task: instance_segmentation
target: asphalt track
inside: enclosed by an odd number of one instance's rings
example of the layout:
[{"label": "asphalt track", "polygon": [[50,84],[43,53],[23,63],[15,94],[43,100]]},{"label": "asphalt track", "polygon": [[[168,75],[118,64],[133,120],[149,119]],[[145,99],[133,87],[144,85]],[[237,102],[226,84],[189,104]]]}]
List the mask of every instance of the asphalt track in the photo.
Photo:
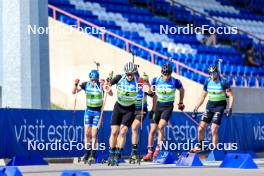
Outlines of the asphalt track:
[{"label": "asphalt track", "polygon": [[24,176],[59,176],[63,170],[74,170],[87,171],[93,176],[183,176],[244,176],[264,176],[264,159],[254,159],[260,169],[236,169],[222,168],[218,168],[221,162],[208,162],[203,160],[204,166],[200,167],[177,167],[173,164],[168,165],[164,165],[152,163],[148,163],[144,162],[139,165],[133,165],[126,163],[122,163],[118,166],[107,166],[107,164],[95,164],[91,166],[84,164],[80,163],[76,164],[67,163],[61,164],[50,164],[47,166],[24,166],[19,168],[23,173]]}]

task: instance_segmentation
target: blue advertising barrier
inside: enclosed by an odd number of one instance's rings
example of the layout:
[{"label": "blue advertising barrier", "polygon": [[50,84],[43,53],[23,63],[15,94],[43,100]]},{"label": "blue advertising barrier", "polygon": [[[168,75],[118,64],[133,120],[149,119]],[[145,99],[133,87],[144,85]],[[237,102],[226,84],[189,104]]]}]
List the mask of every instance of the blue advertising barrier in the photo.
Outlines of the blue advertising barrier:
[{"label": "blue advertising barrier", "polygon": [[[78,111],[74,112],[69,110],[44,110],[22,109],[0,109],[0,158],[11,158],[15,156],[39,154],[45,157],[77,157],[83,155],[82,144],[84,140],[83,117],[84,111]],[[251,150],[255,152],[264,151],[264,114],[234,114],[229,118],[223,118],[219,131],[219,142],[230,143],[237,143],[239,150]],[[171,126],[166,128],[166,140],[163,144],[172,150],[174,150],[176,144],[183,143],[197,142],[197,125],[180,112],[174,112],[170,122]],[[108,141],[110,133],[110,125],[111,111],[104,112],[104,129],[99,129],[99,150],[106,151],[105,155],[108,151]],[[131,149],[131,131],[130,129],[127,141],[124,151],[124,155],[130,155]],[[142,136],[147,139],[149,128],[149,119],[144,120]],[[141,153],[147,152],[147,140],[142,140],[142,144],[139,144]],[[210,141],[211,137],[210,126],[205,131],[205,139]],[[184,149],[184,145],[180,146]]]}]

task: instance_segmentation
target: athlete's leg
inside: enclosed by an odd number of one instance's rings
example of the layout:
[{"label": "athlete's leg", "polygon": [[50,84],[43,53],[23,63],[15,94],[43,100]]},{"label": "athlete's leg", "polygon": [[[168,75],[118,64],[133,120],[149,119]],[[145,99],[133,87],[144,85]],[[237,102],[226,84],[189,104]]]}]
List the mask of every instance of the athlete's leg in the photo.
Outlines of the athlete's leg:
[{"label": "athlete's leg", "polygon": [[85,152],[83,160],[86,161],[88,158],[90,154],[91,148],[90,144],[91,134],[92,120],[93,118],[91,113],[89,109],[87,108],[84,115],[84,129],[85,133],[84,142]]},{"label": "athlete's leg", "polygon": [[117,145],[117,140],[120,126],[116,125],[111,125],[111,134],[109,140],[110,149],[111,148],[115,148]]},{"label": "athlete's leg", "polygon": [[91,113],[89,109],[88,111],[88,108],[87,108],[84,115],[84,121],[85,135],[84,144],[85,142],[85,147],[89,147],[86,145],[90,144],[91,134],[91,129],[93,121],[93,118]]},{"label": "athlete's leg", "polygon": [[126,141],[126,136],[128,129],[128,127],[124,125],[121,125],[119,134],[118,138],[118,142],[117,146],[119,149],[123,149]]},{"label": "athlete's leg", "polygon": [[98,124],[100,117],[100,111],[94,111],[93,113],[94,117],[93,115],[92,129],[92,133],[91,131],[92,135],[92,156],[95,157],[95,153],[97,149],[97,145],[98,129]]},{"label": "athlete's leg", "polygon": [[167,125],[167,121],[163,119],[161,119],[158,125],[158,141],[157,145],[160,146],[161,143],[164,139],[164,129],[166,126]]},{"label": "athlete's leg", "polygon": [[138,144],[138,129],[140,126],[140,121],[137,119],[136,118],[133,122],[132,127],[132,145],[134,145]]},{"label": "athlete's leg", "polygon": [[135,118],[134,113],[135,115],[135,106],[130,106],[132,107],[128,108],[124,111],[125,113],[124,115],[123,113],[122,120],[120,128],[120,131],[118,139],[118,147],[119,149],[123,149],[126,141],[126,135],[128,131],[128,130],[131,126]]},{"label": "athlete's leg", "polygon": [[150,126],[150,130],[148,140],[148,145],[149,147],[154,145],[154,140],[157,128],[157,124],[155,123],[151,123]]},{"label": "athlete's leg", "polygon": [[219,125],[218,125],[214,123],[213,122],[211,126],[212,138],[212,143],[216,146],[218,143],[218,133]]},{"label": "athlete's leg", "polygon": [[198,131],[198,140],[199,142],[204,140],[204,133],[206,126],[207,128],[208,123],[207,123],[203,121],[202,120],[199,124]]},{"label": "athlete's leg", "polygon": [[148,139],[148,153],[142,158],[146,161],[150,161],[152,160],[153,150],[154,140],[157,128],[157,126],[158,126],[156,122],[152,119],[150,126],[150,129]]},{"label": "athlete's leg", "polygon": [[201,118],[201,119],[198,129],[198,142],[202,142],[204,139],[204,133],[205,129],[210,122],[212,121],[214,113],[207,109],[206,110],[203,114]]},{"label": "athlete's leg", "polygon": [[224,107],[219,111],[214,113],[213,120],[211,128],[212,136],[212,143],[216,146],[218,143],[218,130],[221,123],[221,121],[224,111],[225,107]]}]

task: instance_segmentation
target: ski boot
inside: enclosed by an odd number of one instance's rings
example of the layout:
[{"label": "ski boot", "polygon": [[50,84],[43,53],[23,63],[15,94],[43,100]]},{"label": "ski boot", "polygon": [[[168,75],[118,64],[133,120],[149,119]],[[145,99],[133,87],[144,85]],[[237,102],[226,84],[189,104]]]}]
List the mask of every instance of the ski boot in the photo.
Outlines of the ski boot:
[{"label": "ski boot", "polygon": [[88,162],[89,165],[94,164],[96,163],[95,158],[94,156],[90,156],[87,162]]},{"label": "ski boot", "polygon": [[141,164],[141,160],[144,158],[140,155],[138,155],[137,162],[139,166]]},{"label": "ski boot", "polygon": [[90,150],[86,150],[84,156],[83,157],[83,161],[85,165],[88,161],[90,154]]},{"label": "ski boot", "polygon": [[136,153],[132,153],[130,159],[129,160],[129,164],[135,164],[137,160],[137,158]]},{"label": "ski boot", "polygon": [[152,161],[153,159],[153,152],[152,151],[148,151],[147,155],[143,157],[143,160],[146,161]]},{"label": "ski boot", "polygon": [[119,164],[121,156],[120,154],[116,154],[113,159],[113,160],[111,164],[111,166],[116,166],[114,165],[119,166]]},{"label": "ski boot", "polygon": [[153,155],[153,160],[155,160],[155,159],[158,155],[160,151],[159,147],[158,149],[157,147]]},{"label": "ski boot", "polygon": [[114,155],[115,157],[114,152],[115,151],[111,151],[110,149],[108,160],[107,159],[108,166],[112,165],[113,161],[114,161]]}]

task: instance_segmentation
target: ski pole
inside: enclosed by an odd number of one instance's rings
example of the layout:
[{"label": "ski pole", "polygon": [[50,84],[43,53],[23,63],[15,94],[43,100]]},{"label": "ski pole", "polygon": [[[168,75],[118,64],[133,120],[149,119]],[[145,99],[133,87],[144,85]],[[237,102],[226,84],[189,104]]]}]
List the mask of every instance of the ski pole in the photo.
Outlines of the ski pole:
[{"label": "ski pole", "polygon": [[198,126],[199,126],[199,123],[195,120],[188,114],[186,112],[182,111],[182,112],[185,116],[191,120]]}]

